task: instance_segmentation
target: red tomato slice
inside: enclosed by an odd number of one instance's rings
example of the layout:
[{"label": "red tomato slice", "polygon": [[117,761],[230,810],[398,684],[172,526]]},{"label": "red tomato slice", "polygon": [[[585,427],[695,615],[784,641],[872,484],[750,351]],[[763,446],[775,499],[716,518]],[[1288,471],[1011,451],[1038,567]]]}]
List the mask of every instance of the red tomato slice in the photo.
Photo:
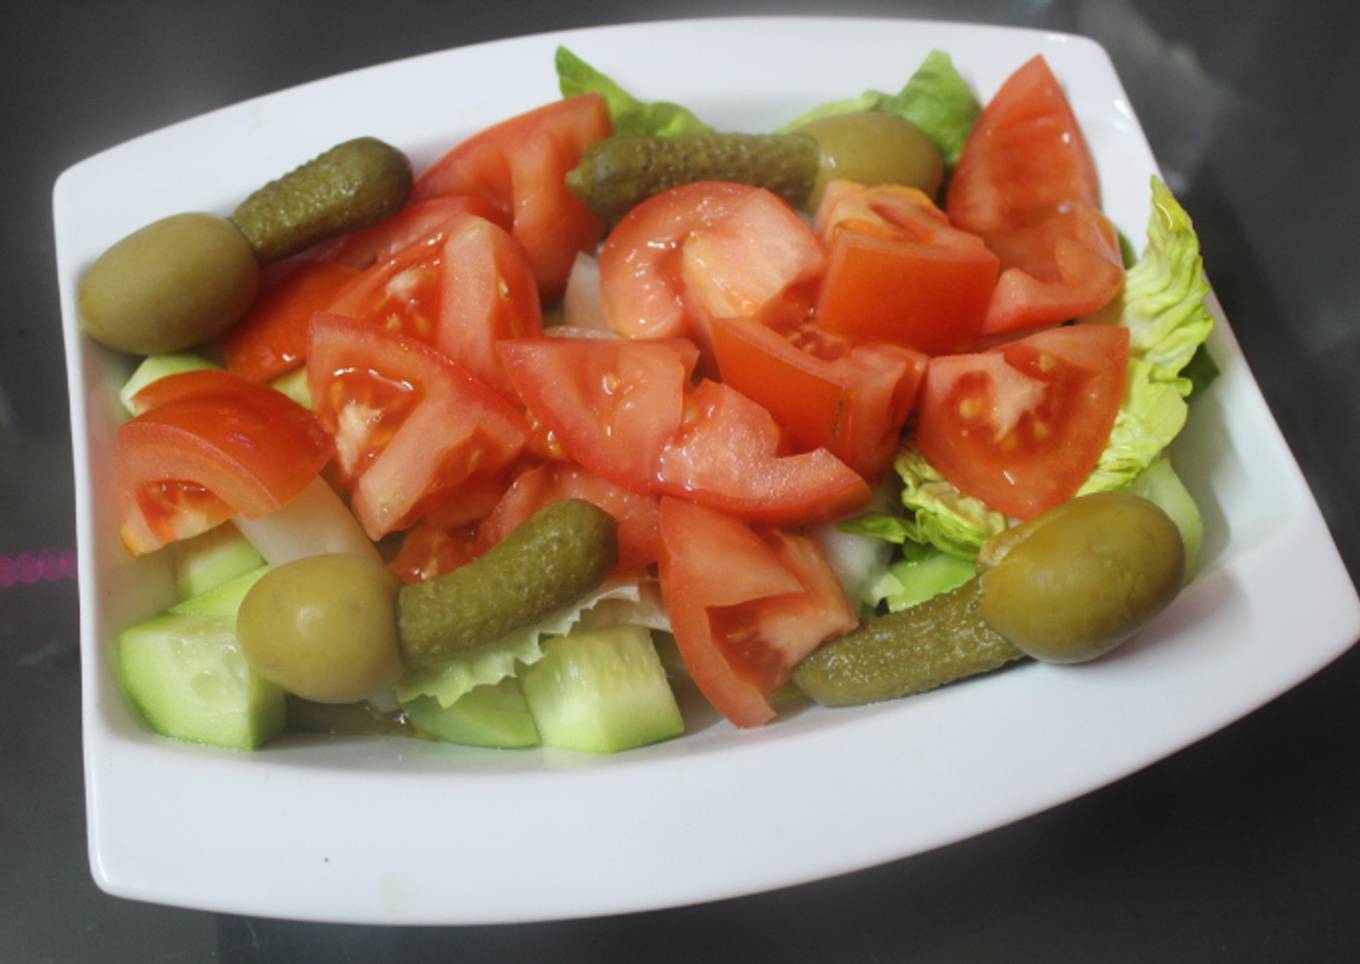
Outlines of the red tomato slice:
[{"label": "red tomato slice", "polygon": [[1011,75],[985,108],[967,142],[949,186],[947,211],[955,226],[980,235],[1001,258],[1002,275],[982,333],[992,334],[1059,322],[1094,311],[1116,295],[1123,276],[1117,238],[1113,228],[1099,213],[1099,186],[1093,160],[1067,98],[1042,56],[1036,56]]},{"label": "red tomato slice", "polygon": [[356,276],[337,293],[327,310],[331,314],[359,320],[428,343],[433,343],[441,316],[443,293],[445,227],[441,227],[433,233],[399,251],[391,258],[375,263]]},{"label": "red tomato slice", "polygon": [[801,350],[779,333],[747,319],[719,319],[714,322],[715,353],[723,382],[766,408],[800,450],[826,448],[856,472],[874,482],[885,474],[898,448],[901,433],[925,373],[927,356],[899,346],[886,344],[846,346],[846,353],[832,360]]},{"label": "red tomato slice", "polygon": [[776,715],[767,698],[785,682],[794,666],[825,639],[852,629],[857,621],[841,588],[814,544],[805,537],[775,532],[762,533],[719,511],[663,497],[660,510],[661,557],[660,566],[661,589],[679,649],[692,678],[708,700],[733,723],[746,728],[761,725]]},{"label": "red tomato slice", "polygon": [[656,475],[657,491],[716,508],[745,519],[776,524],[800,524],[832,518],[866,503],[871,495],[866,481],[825,448],[798,455],[779,455],[781,431],[768,410],[724,384],[705,380],[686,400],[682,428],[661,452]]},{"label": "red tomato slice", "polygon": [[519,455],[525,443],[525,422],[501,397],[437,350],[391,331],[334,315],[318,315],[312,322],[308,364],[309,385],[321,424],[335,437],[341,470],[354,486],[351,506],[371,539],[406,526],[459,497],[460,490],[503,472]]},{"label": "red tomato slice", "polygon": [[477,555],[474,528],[469,526],[456,529],[446,529],[427,522],[420,522],[404,533],[398,554],[387,564],[391,570],[406,583],[424,581],[453,570],[475,559]]},{"label": "red tomato slice", "polygon": [[169,542],[203,532],[237,513],[254,519],[278,509],[299,493],[318,473],[332,455],[332,443],[314,416],[278,391],[224,372],[210,370],[171,375],[147,387],[137,397],[152,408],[118,428],[116,460],[122,503],[122,535],[128,550],[135,554],[147,553]]},{"label": "red tomato slice", "polygon": [[540,509],[555,502],[574,498],[588,501],[614,516],[619,525],[618,533],[619,553],[618,571],[636,570],[657,561],[660,551],[658,524],[659,499],[655,496],[634,493],[572,464],[559,462],[541,465],[518,475],[494,510],[479,526],[477,536],[480,551],[487,551]]},{"label": "red tomato slice", "polygon": [[439,231],[445,223],[464,215],[484,218],[508,230],[512,222],[508,212],[482,198],[467,196],[435,197],[409,204],[389,219],[348,234],[318,251],[318,257],[364,270],[376,262],[387,260],[403,249]]},{"label": "red tomato slice", "polygon": [[1123,397],[1127,379],[1129,331],[1119,326],[1088,324],[1048,329],[979,354],[932,358],[920,402],[916,441],[926,458],[959,489],[1013,518],[1028,519],[1071,498],[1089,476],[1107,442]]},{"label": "red tomato slice", "polygon": [[341,289],[358,275],[358,271],[345,265],[322,261],[299,261],[287,266],[286,270],[264,287],[247,314],[228,331],[224,345],[225,359],[228,369],[252,381],[268,381],[304,363],[309,324],[313,314],[327,309]]},{"label": "red tomato slice", "polygon": [[685,243],[698,232],[720,221],[734,210],[740,201],[758,190],[752,186],[726,182],[695,182],[660,193],[637,205],[615,226],[605,242],[599,258],[602,303],[606,320],[614,331],[630,337],[666,337],[685,334],[696,327],[686,303],[682,273],[682,253]]},{"label": "red tomato slice", "polygon": [[765,309],[792,285],[820,278],[827,259],[815,235],[789,205],[767,190],[756,190],[737,200],[725,217],[696,229],[681,247],[681,271],[686,302],[699,326],[693,333],[706,349],[711,343],[709,319],[721,317],[751,317]]},{"label": "red tomato slice", "polygon": [[649,492],[661,450],[676,433],[683,414],[683,394],[697,362],[698,350],[687,340],[568,339],[546,338],[499,342],[497,348],[513,385],[533,416],[545,426],[567,455],[589,470],[634,492]]},{"label": "red tomato slice", "polygon": [[978,237],[951,227],[945,215],[920,190],[897,186],[860,187],[843,182],[832,182],[816,215],[820,233],[830,243],[830,258],[816,307],[817,324],[822,330],[855,339],[887,341],[931,354],[945,354],[973,349],[997,280],[998,259]]},{"label": "red tomato slice", "polygon": [[465,217],[452,223],[443,250],[442,306],[436,344],[440,350],[470,370],[477,377],[506,397],[515,397],[511,383],[495,353],[495,344],[504,339],[537,336],[544,331],[536,281],[522,249],[505,231],[483,218]]},{"label": "red tomato slice", "polygon": [[560,296],[577,252],[592,250],[603,234],[604,225],[565,185],[565,174],[577,165],[587,146],[612,132],[607,106],[600,95],[587,94],[561,100],[502,122],[470,138],[445,155],[416,182],[412,198],[418,201],[445,195],[469,195],[491,203],[511,217],[511,233],[528,255],[545,304]]}]

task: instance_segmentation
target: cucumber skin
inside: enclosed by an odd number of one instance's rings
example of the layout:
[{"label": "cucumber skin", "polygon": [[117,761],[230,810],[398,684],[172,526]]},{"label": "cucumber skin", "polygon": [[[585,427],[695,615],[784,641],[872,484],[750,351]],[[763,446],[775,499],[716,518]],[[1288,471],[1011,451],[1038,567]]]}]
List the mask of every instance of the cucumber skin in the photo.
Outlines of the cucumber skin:
[{"label": "cucumber skin", "polygon": [[617,564],[617,523],[613,517],[589,502],[572,498],[542,508],[483,557],[432,580],[405,585],[399,593],[399,628],[403,657],[408,667],[433,665],[461,650],[499,639],[516,630],[535,623],[598,587]]},{"label": "cucumber skin", "polygon": [[682,735],[686,726],[649,632],[640,626],[623,625],[575,632],[547,643],[545,657],[522,672],[521,685],[544,746],[590,753],[614,753]]},{"label": "cucumber skin", "polygon": [[435,697],[423,696],[402,705],[410,722],[421,732],[439,741],[479,747],[513,749],[537,746],[540,742],[539,733],[516,677],[507,677],[496,684],[475,687],[447,708],[441,706]]},{"label": "cucumber skin", "polygon": [[[233,618],[162,614],[123,632],[119,637],[117,659],[119,682],[140,716],[158,734],[180,740],[238,750],[255,750],[279,733],[287,722],[284,691],[256,675],[247,665],[235,638]],[[237,683],[235,704],[216,709],[198,695],[174,650],[176,646],[201,647],[200,653],[190,653],[206,662],[218,661],[229,677],[228,684]]]}]

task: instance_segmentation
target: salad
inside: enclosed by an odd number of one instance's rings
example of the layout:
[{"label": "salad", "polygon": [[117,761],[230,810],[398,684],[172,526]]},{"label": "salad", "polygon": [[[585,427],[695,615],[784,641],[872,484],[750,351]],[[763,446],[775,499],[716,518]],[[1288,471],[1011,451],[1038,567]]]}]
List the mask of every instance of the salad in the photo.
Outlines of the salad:
[{"label": "salad", "polygon": [[[1157,181],[1146,249],[1132,264],[1100,207],[1095,170],[1061,86],[1040,57],[1020,66],[984,109],[944,54],[931,54],[897,95],[877,92],[815,108],[778,135],[732,141],[677,104],[640,102],[565,49],[557,56],[563,99],[501,123],[461,143],[406,187],[389,152],[364,154],[386,198],[363,228],[291,245],[257,276],[233,233],[200,226],[231,267],[189,286],[223,337],[217,357],[157,343],[123,395],[131,413],[117,440],[127,550],[174,552],[182,602],[121,636],[119,663],[126,691],[153,729],[171,736],[241,748],[261,746],[285,727],[413,733],[458,743],[619,751],[684,732],[675,690],[690,686],[737,726],[761,726],[801,693],[830,704],[900,696],[1029,655],[1065,660],[1103,652],[1169,599],[1193,570],[1202,524],[1164,453],[1183,423],[1210,326],[1195,234],[1173,196]],[[1043,602],[1022,568],[1080,555],[1090,531],[1114,535],[1117,563],[1093,559],[1053,603]],[[1084,628],[1092,600],[1128,567],[1150,594],[1112,627]],[[103,287],[81,302],[99,338],[118,314]],[[234,222],[256,257],[274,228],[258,213]],[[960,666],[941,666],[940,648],[969,652]],[[664,180],[635,187],[639,170]]]}]

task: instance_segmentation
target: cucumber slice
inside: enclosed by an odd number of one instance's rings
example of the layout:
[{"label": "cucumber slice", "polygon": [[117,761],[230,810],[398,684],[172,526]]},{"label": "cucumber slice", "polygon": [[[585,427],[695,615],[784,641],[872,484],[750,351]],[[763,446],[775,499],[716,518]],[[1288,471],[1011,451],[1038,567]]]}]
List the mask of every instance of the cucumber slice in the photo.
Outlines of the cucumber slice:
[{"label": "cucumber slice", "polygon": [[275,379],[269,384],[273,387],[309,410],[312,408],[312,402],[306,367],[304,366]]},{"label": "cucumber slice", "polygon": [[119,390],[119,397],[124,408],[133,416],[141,414],[141,410],[133,405],[132,398],[145,386],[165,376],[191,371],[206,369],[215,369],[221,367],[206,359],[190,353],[173,353],[148,356],[143,360],[123,387]]},{"label": "cucumber slice", "polygon": [[227,522],[191,539],[175,543],[172,550],[176,576],[176,588],[180,600],[192,599],[236,577],[256,569],[265,563],[262,556],[231,522]]},{"label": "cucumber slice", "polygon": [[633,748],[682,734],[684,722],[647,629],[636,626],[616,626],[602,629],[581,629],[546,643],[544,658],[522,672],[522,689],[545,746],[603,754]]},{"label": "cucumber slice", "polygon": [[434,696],[421,696],[403,705],[410,721],[420,730],[437,740],[475,746],[499,748],[520,748],[539,744],[539,734],[517,678],[508,677],[496,684],[475,687],[445,709]]},{"label": "cucumber slice", "polygon": [[122,633],[117,650],[123,686],[141,715],[157,733],[178,739],[236,749],[255,749],[276,735],[284,726],[286,713],[284,691],[256,675],[247,665],[234,632],[234,618],[165,613]]},{"label": "cucumber slice", "polygon": [[1169,459],[1164,457],[1157,460],[1135,478],[1128,488],[1130,493],[1146,499],[1159,507],[1169,516],[1180,532],[1186,551],[1186,582],[1190,581],[1196,572],[1204,537],[1203,519],[1195,501],[1174,470]]},{"label": "cucumber slice", "polygon": [[170,613],[204,616],[235,617],[245,596],[257,581],[273,567],[263,565],[228,580],[203,593],[193,596],[169,608]]}]

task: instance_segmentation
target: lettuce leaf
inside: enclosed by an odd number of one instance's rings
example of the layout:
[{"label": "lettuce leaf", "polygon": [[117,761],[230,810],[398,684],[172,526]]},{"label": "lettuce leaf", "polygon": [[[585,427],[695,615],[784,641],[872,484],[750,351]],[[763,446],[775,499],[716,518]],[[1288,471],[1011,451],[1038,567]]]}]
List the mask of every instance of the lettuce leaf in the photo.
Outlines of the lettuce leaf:
[{"label": "lettuce leaf", "polygon": [[1125,488],[1167,447],[1184,425],[1188,412],[1187,398],[1194,389],[1194,382],[1182,374],[1212,331],[1213,319],[1204,303],[1210,287],[1204,276],[1198,240],[1189,217],[1162,180],[1155,176],[1152,181],[1153,210],[1148,229],[1148,244],[1138,262],[1128,270],[1122,294],[1090,321],[1121,324],[1130,330],[1130,367],[1125,396],[1108,443],[1093,472],[1078,494]]},{"label": "lettuce leaf", "polygon": [[958,72],[947,54],[937,50],[930,53],[896,95],[870,89],[857,97],[825,103],[811,109],[780,130],[786,132],[820,117],[856,112],[876,111],[893,114],[913,123],[927,135],[940,151],[948,168],[955,167],[965,143],[981,111],[981,106],[967,83]]},{"label": "lettuce leaf", "polygon": [[479,644],[438,665],[407,671],[395,684],[396,697],[403,704],[423,695],[434,696],[443,707],[448,707],[476,686],[495,683],[516,673],[518,664],[530,665],[543,658],[542,644],[545,637],[565,635],[582,619],[584,614],[605,602],[621,600],[642,605],[642,595],[636,581],[618,582],[611,580],[570,606],[553,613],[539,623],[512,633],[502,639]]},{"label": "lettuce leaf", "polygon": [[632,96],[606,75],[598,71],[564,46],[558,46],[555,61],[561,93],[565,97],[594,92],[603,96],[608,106],[615,134],[625,136],[654,136],[669,137],[710,132],[714,129],[681,105],[668,102],[643,102]]},{"label": "lettuce leaf", "polygon": [[1006,516],[991,510],[981,501],[961,492],[931,465],[913,443],[906,442],[897,457],[894,466],[903,483],[902,502],[909,514],[902,519],[907,538],[914,542],[933,545],[944,552],[964,558],[974,558],[984,542],[1009,526]]}]

